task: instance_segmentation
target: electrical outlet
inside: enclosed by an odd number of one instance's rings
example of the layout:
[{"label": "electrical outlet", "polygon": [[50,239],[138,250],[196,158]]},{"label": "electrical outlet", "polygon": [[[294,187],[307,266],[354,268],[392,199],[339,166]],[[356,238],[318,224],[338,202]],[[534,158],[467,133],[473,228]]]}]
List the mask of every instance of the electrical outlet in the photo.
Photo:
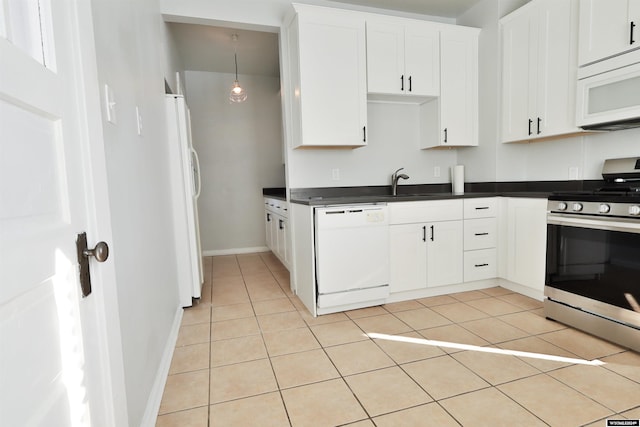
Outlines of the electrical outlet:
[{"label": "electrical outlet", "polygon": [[333,168],[331,172],[332,172],[332,180],[336,181],[340,180],[340,170],[337,168]]},{"label": "electrical outlet", "polygon": [[433,170],[434,177],[440,177],[441,175],[441,170],[439,166],[435,166]]}]

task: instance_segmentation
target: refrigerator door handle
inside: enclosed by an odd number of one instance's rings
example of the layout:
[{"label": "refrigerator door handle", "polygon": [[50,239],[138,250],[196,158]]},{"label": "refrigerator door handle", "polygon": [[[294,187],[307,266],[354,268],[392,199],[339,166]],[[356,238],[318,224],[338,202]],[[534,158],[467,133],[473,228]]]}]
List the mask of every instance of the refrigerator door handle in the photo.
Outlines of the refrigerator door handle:
[{"label": "refrigerator door handle", "polygon": [[195,160],[194,166],[194,170],[197,176],[197,187],[196,194],[193,196],[197,199],[198,199],[201,193],[201,180],[200,167],[199,158],[197,152],[192,148],[190,148],[191,151]]}]

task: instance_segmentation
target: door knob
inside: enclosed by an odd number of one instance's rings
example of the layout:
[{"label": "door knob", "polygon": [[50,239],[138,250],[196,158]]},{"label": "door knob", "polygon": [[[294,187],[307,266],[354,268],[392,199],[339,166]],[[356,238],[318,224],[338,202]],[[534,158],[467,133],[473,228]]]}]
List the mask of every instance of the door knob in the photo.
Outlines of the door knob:
[{"label": "door knob", "polygon": [[83,256],[88,257],[92,256],[99,262],[103,262],[107,260],[109,255],[109,249],[108,244],[102,241],[97,243],[94,249],[83,249]]},{"label": "door knob", "polygon": [[91,294],[92,290],[89,266],[89,257],[94,257],[98,262],[102,262],[106,261],[109,255],[109,246],[104,242],[100,242],[92,249],[87,249],[87,242],[86,233],[83,232],[77,235],[76,243],[77,259],[79,266],[79,278],[83,297],[86,297]]}]

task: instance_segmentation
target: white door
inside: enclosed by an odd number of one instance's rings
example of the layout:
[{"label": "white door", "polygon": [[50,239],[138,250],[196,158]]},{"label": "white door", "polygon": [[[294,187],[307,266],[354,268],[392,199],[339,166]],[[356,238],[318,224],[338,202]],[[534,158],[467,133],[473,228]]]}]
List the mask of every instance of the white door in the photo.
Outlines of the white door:
[{"label": "white door", "polygon": [[574,50],[571,43],[576,40],[573,34],[575,27],[572,23],[575,19],[576,3],[565,1],[548,0],[540,4],[538,20],[537,67],[537,90],[535,112],[532,113],[534,136],[543,137],[553,135],[578,131],[575,125],[575,84],[566,84],[571,80],[568,76],[575,76],[575,56],[571,54]]},{"label": "white door", "polygon": [[367,95],[365,23],[364,18],[347,12],[343,14],[331,12],[330,15],[319,14],[313,16],[299,13],[300,73],[300,97],[303,128],[302,144],[318,146],[365,146],[367,142]]},{"label": "white door", "polygon": [[[634,47],[630,42],[631,38],[631,23],[634,19],[629,19],[629,11],[633,13],[640,0],[619,0],[615,1],[597,0],[583,0],[580,4],[579,66],[585,65],[628,50]],[[638,35],[637,26],[634,33]],[[635,25],[639,25],[636,20]]]},{"label": "white door", "polygon": [[476,81],[477,71],[477,58],[474,47],[476,35],[464,32],[450,31],[443,31],[441,35],[441,68],[442,72],[441,81],[441,134],[443,138],[444,145],[454,145],[461,146],[478,144],[476,135],[477,111],[474,106],[477,102],[477,85]]},{"label": "white door", "polygon": [[[431,96],[438,96],[440,93],[440,56],[439,31],[427,26],[415,24],[417,25],[407,25],[405,32],[405,81],[404,83],[405,93],[416,95]],[[464,66],[458,66],[464,70]]]},{"label": "white door", "polygon": [[386,23],[375,23],[367,22],[366,27],[367,57],[367,78],[368,92],[372,93],[393,94],[403,94],[405,89],[404,62],[404,29],[402,25]]},{"label": "white door", "polygon": [[535,199],[509,198],[507,212],[507,279],[511,281],[531,288],[538,292],[538,295],[542,295],[545,280],[546,246],[546,215],[547,203],[546,199]]},{"label": "white door", "polygon": [[389,234],[390,238],[390,293],[400,292],[426,288],[427,282],[427,243],[426,245],[427,234],[426,225],[422,224],[401,224],[399,225],[391,225]]},{"label": "white door", "polygon": [[427,287],[447,285],[459,283],[463,282],[463,228],[462,221],[445,221],[428,224],[426,229],[427,237]]},{"label": "white door", "polygon": [[[118,365],[111,362],[108,345],[119,325],[107,325],[105,305],[100,297],[106,295],[99,279],[113,273],[113,266],[91,267],[96,292],[86,298],[81,298],[75,245],[76,233],[89,231],[89,243],[92,248],[99,238],[91,233],[100,228],[95,222],[104,215],[95,211],[96,203],[107,208],[106,194],[94,195],[96,182],[105,184],[105,176],[90,175],[98,155],[94,150],[102,148],[100,139],[90,148],[85,138],[96,130],[87,127],[86,105],[79,49],[86,49],[87,38],[80,39],[79,24],[86,30],[91,11],[74,9],[79,5],[70,1],[32,0],[0,2],[0,175],[0,424],[8,426],[35,426],[126,425],[122,377],[118,377]],[[88,224],[87,217],[95,218]]]},{"label": "white door", "polygon": [[533,71],[530,64],[530,50],[534,42],[533,18],[529,7],[526,12],[517,12],[501,23],[502,31],[502,53],[503,57],[502,82],[502,142],[507,142],[527,139],[531,133],[531,126],[529,114],[530,110],[529,89]]}]

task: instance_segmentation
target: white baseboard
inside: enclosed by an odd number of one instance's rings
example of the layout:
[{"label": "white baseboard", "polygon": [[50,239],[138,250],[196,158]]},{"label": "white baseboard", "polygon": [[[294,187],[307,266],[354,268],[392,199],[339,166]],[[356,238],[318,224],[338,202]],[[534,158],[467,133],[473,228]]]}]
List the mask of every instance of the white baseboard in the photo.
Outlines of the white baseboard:
[{"label": "white baseboard", "polygon": [[271,250],[265,246],[259,247],[237,248],[218,250],[203,250],[202,253],[203,256],[217,256],[228,255],[245,254],[252,253],[267,252]]},{"label": "white baseboard", "polygon": [[142,427],[155,427],[159,410],[170,367],[173,354],[177,340],[180,327],[184,311],[182,307],[179,307],[174,318],[174,320],[161,360],[160,365],[157,371],[155,380],[148,399],[145,412],[141,424]]},{"label": "white baseboard", "polygon": [[500,277],[498,285],[514,292],[519,293],[539,301],[544,301],[544,290],[538,290],[501,278]]}]

